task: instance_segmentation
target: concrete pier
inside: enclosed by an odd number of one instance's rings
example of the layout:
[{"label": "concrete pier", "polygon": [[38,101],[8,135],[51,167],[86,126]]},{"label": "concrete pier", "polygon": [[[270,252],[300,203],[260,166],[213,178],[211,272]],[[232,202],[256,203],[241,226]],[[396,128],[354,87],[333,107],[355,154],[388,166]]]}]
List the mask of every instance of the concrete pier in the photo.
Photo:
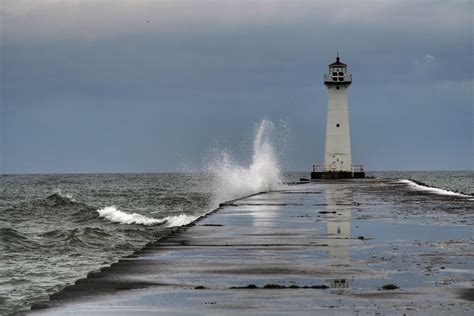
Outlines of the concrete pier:
[{"label": "concrete pier", "polygon": [[113,313],[119,315],[150,315],[158,313],[169,315],[220,315],[249,314],[268,315],[272,314],[289,315],[392,314],[469,315],[473,308],[474,246],[472,238],[472,225],[474,220],[472,199],[428,194],[412,190],[405,184],[387,180],[366,179],[362,180],[343,180],[290,186],[281,191],[260,194],[227,203],[211,214],[136,253],[52,296],[49,302],[36,305],[33,314],[45,314],[100,315]]}]

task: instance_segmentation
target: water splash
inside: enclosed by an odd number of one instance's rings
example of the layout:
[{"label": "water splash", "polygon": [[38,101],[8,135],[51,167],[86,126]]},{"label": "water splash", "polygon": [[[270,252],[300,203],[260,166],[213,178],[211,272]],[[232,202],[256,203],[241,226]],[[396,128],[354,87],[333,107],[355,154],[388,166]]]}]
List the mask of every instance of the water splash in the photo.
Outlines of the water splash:
[{"label": "water splash", "polygon": [[280,189],[282,184],[281,179],[282,174],[279,160],[273,145],[273,136],[275,132],[274,124],[268,120],[262,120],[258,126],[254,138],[252,158],[248,166],[239,165],[228,152],[224,151],[217,153],[216,157],[211,161],[208,168],[213,177],[214,190],[216,194],[216,199],[221,202],[241,197],[255,193],[276,190]]},{"label": "water splash", "polygon": [[[223,202],[256,193],[277,190],[282,187],[282,183],[281,178],[282,174],[278,157],[273,145],[274,141],[275,128],[273,123],[268,120],[262,120],[257,126],[254,139],[252,157],[250,163],[246,166],[238,164],[227,151],[217,152],[207,167],[212,179],[211,184],[215,197],[214,201],[210,203],[210,209],[216,208],[217,204]],[[155,218],[149,217],[136,213],[128,213],[120,210],[113,206],[109,206],[98,210],[99,216],[104,218],[112,222],[123,224],[137,224],[149,226],[164,224],[169,227],[180,226],[188,224],[197,219],[197,217],[183,214],[176,216],[169,216],[162,218]]]}]

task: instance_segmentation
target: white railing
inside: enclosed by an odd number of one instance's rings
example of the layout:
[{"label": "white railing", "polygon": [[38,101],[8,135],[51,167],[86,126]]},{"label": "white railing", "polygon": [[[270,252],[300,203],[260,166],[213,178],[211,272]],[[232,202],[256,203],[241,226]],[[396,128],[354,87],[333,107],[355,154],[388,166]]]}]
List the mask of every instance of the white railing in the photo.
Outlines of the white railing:
[{"label": "white railing", "polygon": [[350,74],[342,75],[338,75],[324,74],[324,82],[335,82],[333,83],[339,82],[344,83],[351,82],[352,80],[352,75]]},{"label": "white railing", "polygon": [[[327,168],[323,165],[321,165],[313,164],[313,172],[332,172],[341,171],[336,168]],[[357,172],[364,172],[364,165],[362,164],[358,164],[360,165],[352,165],[351,167],[351,171],[352,173]]]},{"label": "white railing", "polygon": [[352,165],[352,167],[351,168],[353,173],[356,172],[364,172],[364,165],[362,164],[358,165]]}]

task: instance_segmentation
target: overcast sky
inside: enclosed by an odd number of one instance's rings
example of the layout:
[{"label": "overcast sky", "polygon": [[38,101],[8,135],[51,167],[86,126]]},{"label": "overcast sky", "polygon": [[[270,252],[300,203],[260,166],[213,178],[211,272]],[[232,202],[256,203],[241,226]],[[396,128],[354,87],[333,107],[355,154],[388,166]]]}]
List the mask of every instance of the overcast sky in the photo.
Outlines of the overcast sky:
[{"label": "overcast sky", "polygon": [[473,169],[474,154],[473,77],[473,1],[344,1],[196,0],[192,1],[92,0],[1,0],[0,81],[0,173],[99,172],[147,172],[199,170],[203,158],[214,148],[228,148],[239,159],[247,159],[255,124],[265,118],[288,126],[287,147],[282,150],[285,170],[310,170],[312,163],[323,162],[327,93],[321,79],[338,51],[353,75],[349,98],[353,161],[365,163],[367,170],[426,170]]}]

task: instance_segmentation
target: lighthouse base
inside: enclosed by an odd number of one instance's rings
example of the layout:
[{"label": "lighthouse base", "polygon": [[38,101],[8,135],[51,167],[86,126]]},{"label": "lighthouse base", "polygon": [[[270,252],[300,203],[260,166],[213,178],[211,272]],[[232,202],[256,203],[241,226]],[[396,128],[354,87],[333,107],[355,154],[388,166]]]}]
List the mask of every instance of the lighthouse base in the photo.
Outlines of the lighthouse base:
[{"label": "lighthouse base", "polygon": [[320,179],[342,179],[361,178],[365,178],[365,172],[363,171],[354,172],[344,171],[314,171],[312,172],[311,173],[311,180]]}]

